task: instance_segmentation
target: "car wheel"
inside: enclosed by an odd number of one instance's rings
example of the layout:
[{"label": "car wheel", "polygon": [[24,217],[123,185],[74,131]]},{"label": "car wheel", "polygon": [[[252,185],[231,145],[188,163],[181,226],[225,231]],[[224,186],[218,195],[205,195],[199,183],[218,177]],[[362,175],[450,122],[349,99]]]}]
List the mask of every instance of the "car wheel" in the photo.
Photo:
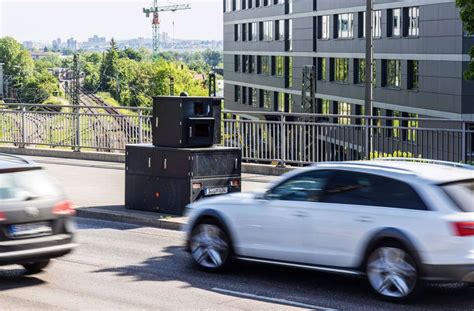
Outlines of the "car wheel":
[{"label": "car wheel", "polygon": [[202,269],[209,271],[217,271],[222,270],[227,267],[231,256],[231,249],[230,240],[227,234],[220,225],[211,221],[207,221],[197,225],[192,231],[189,244],[192,257],[195,263]]},{"label": "car wheel", "polygon": [[394,243],[386,243],[375,248],[370,254],[367,260],[366,270],[369,282],[371,286],[379,295],[385,299],[393,301],[402,301],[413,297],[419,287],[418,280],[418,269],[415,260],[411,254],[402,247]]},{"label": "car wheel", "polygon": [[28,274],[35,274],[40,272],[49,265],[50,261],[49,258],[48,260],[37,262],[36,262],[25,264],[23,266],[27,271]]}]

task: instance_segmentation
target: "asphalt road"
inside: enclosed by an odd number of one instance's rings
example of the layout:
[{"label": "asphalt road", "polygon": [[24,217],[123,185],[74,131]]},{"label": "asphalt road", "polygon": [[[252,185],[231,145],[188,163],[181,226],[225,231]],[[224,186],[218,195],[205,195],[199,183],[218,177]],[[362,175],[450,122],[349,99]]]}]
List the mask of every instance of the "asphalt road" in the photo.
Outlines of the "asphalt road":
[{"label": "asphalt road", "polygon": [[81,245],[74,253],[54,261],[47,271],[35,276],[24,275],[24,270],[16,266],[0,267],[0,310],[7,310],[135,310],[139,309],[186,310],[283,310],[302,307],[308,309],[379,310],[472,310],[474,306],[474,288],[462,288],[450,286],[433,286],[412,305],[396,305],[383,302],[373,296],[365,279],[254,264],[237,264],[235,269],[224,274],[209,274],[195,269],[188,255],[182,248],[183,234],[179,232],[78,218],[77,240]]}]

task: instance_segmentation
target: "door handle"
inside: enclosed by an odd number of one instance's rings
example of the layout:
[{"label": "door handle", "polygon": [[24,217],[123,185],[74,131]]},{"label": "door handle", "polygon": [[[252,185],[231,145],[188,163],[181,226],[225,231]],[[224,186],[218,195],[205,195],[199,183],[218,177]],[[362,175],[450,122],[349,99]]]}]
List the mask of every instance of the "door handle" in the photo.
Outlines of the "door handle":
[{"label": "door handle", "polygon": [[355,220],[356,221],[358,222],[369,223],[374,221],[374,218],[366,216],[358,216],[360,217],[356,217]]}]

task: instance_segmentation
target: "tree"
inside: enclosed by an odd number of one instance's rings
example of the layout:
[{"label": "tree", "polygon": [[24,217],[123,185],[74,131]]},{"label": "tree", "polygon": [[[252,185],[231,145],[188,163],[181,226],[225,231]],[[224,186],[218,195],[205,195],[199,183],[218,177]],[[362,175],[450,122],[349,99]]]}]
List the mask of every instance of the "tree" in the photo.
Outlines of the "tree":
[{"label": "tree", "polygon": [[143,57],[139,51],[130,48],[126,48],[125,50],[120,51],[119,56],[121,58],[126,58],[137,61],[141,61],[143,58]]},{"label": "tree", "polygon": [[[465,31],[470,34],[474,36],[474,0],[456,0],[456,3],[460,10],[461,18],[464,24]],[[474,80],[474,46],[472,46],[469,52],[471,59],[468,69],[465,73],[465,78],[468,80]]]},{"label": "tree", "polygon": [[110,87],[109,82],[117,75],[118,71],[117,64],[119,57],[119,53],[114,39],[112,38],[110,43],[110,47],[105,54],[105,56],[101,65],[100,72],[100,88],[104,91],[108,91]]},{"label": "tree", "polygon": [[0,39],[0,63],[4,63],[4,73],[6,77],[9,81],[9,85],[13,87],[17,87],[26,81],[28,77],[32,75],[34,67],[34,63],[28,51],[19,43],[14,39],[10,37],[5,37]]},{"label": "tree", "polygon": [[218,51],[207,49],[203,52],[203,56],[206,63],[211,67],[215,67],[222,62],[222,54]]}]

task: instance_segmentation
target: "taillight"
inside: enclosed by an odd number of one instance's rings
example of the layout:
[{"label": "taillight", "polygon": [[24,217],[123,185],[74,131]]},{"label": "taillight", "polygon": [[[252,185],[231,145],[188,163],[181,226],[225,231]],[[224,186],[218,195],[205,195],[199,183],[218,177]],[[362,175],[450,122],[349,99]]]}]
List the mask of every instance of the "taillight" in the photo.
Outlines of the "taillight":
[{"label": "taillight", "polygon": [[75,214],[75,211],[73,207],[71,202],[66,200],[67,201],[62,201],[56,204],[53,208],[53,213],[57,215],[71,215],[71,216]]},{"label": "taillight", "polygon": [[6,213],[0,212],[0,221],[4,221],[8,219],[7,218],[5,214]]},{"label": "taillight", "polygon": [[455,222],[453,224],[456,235],[461,237],[468,236],[474,236],[474,222]]},{"label": "taillight", "polygon": [[232,180],[231,179],[230,186],[233,187],[239,187],[240,185],[240,180],[236,179]]}]

